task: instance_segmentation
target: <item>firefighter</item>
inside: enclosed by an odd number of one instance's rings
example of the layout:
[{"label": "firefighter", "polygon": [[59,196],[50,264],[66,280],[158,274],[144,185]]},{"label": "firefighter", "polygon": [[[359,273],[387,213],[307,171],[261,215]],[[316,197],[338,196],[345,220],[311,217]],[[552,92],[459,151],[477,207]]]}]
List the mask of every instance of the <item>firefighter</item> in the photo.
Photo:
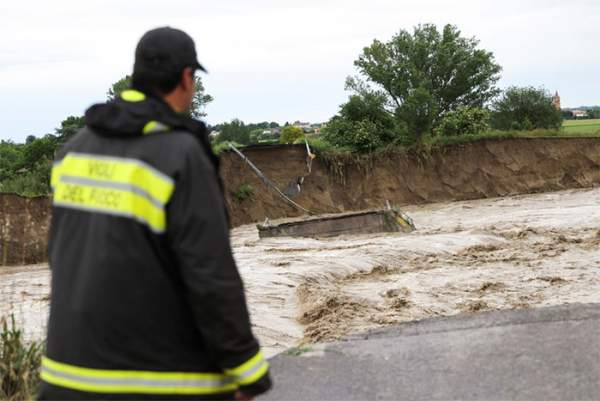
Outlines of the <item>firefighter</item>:
[{"label": "firefighter", "polygon": [[92,106],[85,113],[86,126],[59,150],[52,172],[53,204],[49,244],[52,290],[46,354],[42,363],[40,400],[86,399],[230,399],[247,400],[268,390],[271,385],[267,363],[252,332],[242,282],[232,256],[223,194],[218,175],[218,161],[211,151],[205,125],[187,116],[195,91],[194,72],[205,70],[197,60],[194,41],[183,31],[167,27],[148,31],[137,44],[131,87],[111,102]]}]

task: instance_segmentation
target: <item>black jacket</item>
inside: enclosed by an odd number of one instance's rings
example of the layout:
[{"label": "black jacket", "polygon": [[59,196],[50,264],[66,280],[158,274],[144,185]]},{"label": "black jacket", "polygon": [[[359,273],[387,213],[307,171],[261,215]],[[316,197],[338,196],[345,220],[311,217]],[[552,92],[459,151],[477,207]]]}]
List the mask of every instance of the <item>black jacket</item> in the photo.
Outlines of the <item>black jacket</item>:
[{"label": "black jacket", "polygon": [[49,243],[52,290],[46,357],[43,362],[41,399],[169,399],[184,398],[205,399],[230,398],[237,388],[250,395],[262,393],[270,387],[268,366],[252,333],[242,283],[231,252],[223,195],[218,176],[218,161],[212,153],[203,124],[174,112],[160,99],[130,89],[113,102],[92,106],[86,113],[86,127],[60,150],[52,173],[53,209]]}]

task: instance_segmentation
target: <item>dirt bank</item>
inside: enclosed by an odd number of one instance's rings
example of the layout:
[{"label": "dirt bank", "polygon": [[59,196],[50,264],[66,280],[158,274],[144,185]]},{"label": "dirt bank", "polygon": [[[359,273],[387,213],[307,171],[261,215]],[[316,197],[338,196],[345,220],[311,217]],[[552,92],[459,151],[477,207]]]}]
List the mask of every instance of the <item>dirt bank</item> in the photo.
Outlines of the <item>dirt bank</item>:
[{"label": "dirt bank", "polygon": [[50,201],[47,197],[27,198],[12,194],[0,194],[0,266],[31,264],[46,260],[47,238],[50,216]]},{"label": "dirt bank", "polygon": [[[312,173],[306,177],[300,193],[294,200],[317,214],[382,207],[386,200],[401,205],[411,205],[427,203],[486,198],[578,188],[592,187],[600,184],[600,138],[521,138],[505,140],[489,140],[449,147],[424,154],[395,154],[359,161],[353,158],[326,161],[318,158],[312,163]],[[13,195],[0,195],[0,265],[44,262],[45,253],[50,202],[45,198],[24,199]],[[302,213],[284,202],[263,184],[237,155],[227,152],[222,157],[221,175],[225,184],[226,201],[233,226],[264,221],[265,217],[274,218],[297,216]],[[248,148],[244,152],[267,176],[283,188],[298,177],[307,174],[305,146],[301,145]],[[250,196],[242,200],[240,188],[248,185],[252,188]]]},{"label": "dirt bank", "polygon": [[[326,213],[382,207],[386,200],[401,205],[475,199],[590,187],[600,184],[600,138],[520,138],[504,140],[488,140],[448,147],[425,154],[395,154],[359,162],[352,158],[327,162],[318,158],[313,163],[312,173],[306,177],[301,192],[294,200],[314,212]],[[227,202],[233,224],[238,225],[275,218],[302,214],[281,201],[279,197],[266,189],[235,154],[225,153],[223,157],[222,173],[228,193]],[[297,176],[306,174],[306,152],[303,146],[248,149],[244,152],[264,173],[284,187]],[[232,196],[244,183],[254,187],[254,196],[241,201]]]}]

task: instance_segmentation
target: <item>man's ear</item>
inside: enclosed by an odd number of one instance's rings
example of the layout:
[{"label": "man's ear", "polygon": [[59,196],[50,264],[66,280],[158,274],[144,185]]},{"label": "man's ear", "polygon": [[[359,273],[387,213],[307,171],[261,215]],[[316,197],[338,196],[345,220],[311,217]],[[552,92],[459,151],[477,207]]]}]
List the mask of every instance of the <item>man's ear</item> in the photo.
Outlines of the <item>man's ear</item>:
[{"label": "man's ear", "polygon": [[181,80],[181,86],[182,84],[184,90],[187,90],[194,85],[194,73],[192,69],[193,68],[187,67],[182,71]]}]

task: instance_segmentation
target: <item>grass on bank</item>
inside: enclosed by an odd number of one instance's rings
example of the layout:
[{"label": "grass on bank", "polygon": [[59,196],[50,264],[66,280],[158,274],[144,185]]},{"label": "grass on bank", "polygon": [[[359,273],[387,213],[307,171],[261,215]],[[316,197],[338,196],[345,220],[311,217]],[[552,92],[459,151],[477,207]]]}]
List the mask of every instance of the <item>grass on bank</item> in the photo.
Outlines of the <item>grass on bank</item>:
[{"label": "grass on bank", "polygon": [[[408,146],[398,145],[389,145],[375,150],[371,153],[367,154],[354,153],[351,148],[333,146],[320,137],[311,136],[307,138],[312,150],[322,161],[340,164],[346,161],[361,159],[373,160],[382,156],[413,151],[426,151],[454,145],[464,144],[486,139],[532,138],[545,137],[568,137],[573,138],[600,137],[600,119],[594,120],[566,120],[560,130],[553,130],[541,129],[530,131],[488,131],[473,135],[426,137],[421,144]],[[29,197],[48,195],[50,191],[49,184],[49,167],[41,164],[40,167],[24,174],[18,175],[0,182],[0,193],[15,193],[22,196]],[[229,149],[229,142],[213,143],[213,150],[217,155]],[[244,145],[233,143],[238,149],[243,149]],[[304,139],[297,142],[303,143]]]},{"label": "grass on bank", "polygon": [[568,134],[583,136],[600,136],[600,119],[588,119],[584,120],[565,120],[563,124],[563,131]]},{"label": "grass on bank", "polygon": [[[470,143],[488,139],[536,138],[573,138],[600,137],[600,120],[585,120],[588,121],[597,121],[598,125],[592,124],[584,124],[568,125],[560,129],[538,129],[527,131],[509,131],[491,130],[472,135],[446,136],[438,136],[426,137],[420,145],[402,146],[397,145],[384,147],[376,150],[372,153],[373,156],[382,155],[393,153],[405,153],[409,151],[426,151],[450,146]],[[352,153],[352,149],[346,148],[334,147],[324,141],[317,138],[316,143],[310,142],[316,151],[316,153],[326,157],[333,157],[347,155]]]},{"label": "grass on bank", "polygon": [[23,336],[23,332],[16,327],[14,316],[0,319],[0,400],[13,401],[23,401],[35,399],[40,380],[39,377],[42,353],[42,344],[35,342],[26,342]]}]

